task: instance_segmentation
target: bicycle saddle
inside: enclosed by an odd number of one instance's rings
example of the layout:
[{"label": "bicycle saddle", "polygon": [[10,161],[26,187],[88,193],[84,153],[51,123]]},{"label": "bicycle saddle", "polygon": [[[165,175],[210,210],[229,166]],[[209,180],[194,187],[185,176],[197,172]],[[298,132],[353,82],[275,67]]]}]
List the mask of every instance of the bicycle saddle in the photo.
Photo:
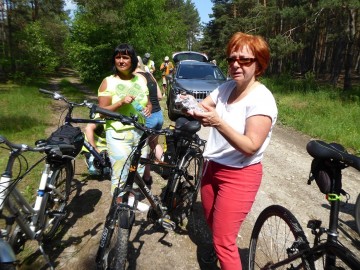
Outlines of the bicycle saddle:
[{"label": "bicycle saddle", "polygon": [[190,120],[184,117],[181,117],[177,119],[175,123],[175,129],[181,131],[186,132],[191,134],[195,134],[196,132],[200,130],[201,126],[200,122],[196,120]]},{"label": "bicycle saddle", "polygon": [[329,144],[319,140],[313,140],[308,143],[306,147],[307,151],[313,158],[328,159],[332,159],[343,162],[348,165],[360,171],[360,157],[358,157],[354,155],[348,153],[342,145],[335,143],[331,143]]}]

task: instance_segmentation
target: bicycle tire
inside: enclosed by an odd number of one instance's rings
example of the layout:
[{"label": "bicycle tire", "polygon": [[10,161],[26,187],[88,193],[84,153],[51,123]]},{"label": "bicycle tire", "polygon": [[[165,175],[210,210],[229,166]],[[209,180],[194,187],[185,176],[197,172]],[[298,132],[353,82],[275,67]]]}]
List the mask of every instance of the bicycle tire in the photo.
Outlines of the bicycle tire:
[{"label": "bicycle tire", "polygon": [[193,208],[194,203],[196,202],[199,191],[203,168],[203,157],[201,152],[193,149],[190,150],[192,151],[188,151],[178,165],[179,170],[176,171],[173,176],[169,178],[168,190],[165,201],[170,214],[171,218],[175,223],[180,224],[184,221],[183,220],[189,216]]},{"label": "bicycle tire", "polygon": [[125,270],[128,265],[128,251],[129,239],[133,224],[134,223],[135,215],[133,211],[129,209],[121,210],[118,215],[118,219],[117,226],[115,226],[109,245],[110,253],[109,251],[108,262],[109,270]]},{"label": "bicycle tire", "polygon": [[47,241],[53,238],[59,227],[62,220],[65,216],[64,212],[69,198],[71,187],[71,182],[73,178],[73,166],[70,160],[58,166],[54,166],[51,176],[48,181],[48,184],[55,186],[56,189],[60,191],[64,199],[54,192],[50,193],[47,199],[45,211],[45,219],[43,225],[43,240]]},{"label": "bicycle tire", "polygon": [[[256,221],[251,236],[249,250],[249,270],[260,269],[270,269],[271,264],[276,263],[288,258],[289,252],[293,254],[305,249],[309,248],[309,244],[301,226],[293,214],[285,208],[279,205],[271,205],[262,211]],[[293,269],[314,269],[314,262],[304,257],[300,257],[299,259],[295,260],[288,264],[276,269],[289,269],[290,263],[294,268]]]},{"label": "bicycle tire", "polygon": [[359,194],[356,201],[355,206],[355,223],[358,234],[360,235],[360,194]]}]

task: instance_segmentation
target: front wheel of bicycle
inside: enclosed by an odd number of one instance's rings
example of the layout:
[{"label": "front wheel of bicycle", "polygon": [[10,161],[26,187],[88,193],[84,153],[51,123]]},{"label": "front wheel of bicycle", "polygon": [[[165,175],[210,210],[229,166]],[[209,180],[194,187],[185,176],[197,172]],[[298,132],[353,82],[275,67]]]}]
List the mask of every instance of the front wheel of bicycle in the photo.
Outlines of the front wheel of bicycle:
[{"label": "front wheel of bicycle", "polygon": [[[283,207],[278,205],[272,205],[262,211],[256,221],[251,236],[249,250],[249,269],[269,269],[276,263],[278,263],[287,258],[298,253],[303,250],[309,248],[309,244],[301,226],[295,217],[290,211]],[[301,256],[297,259],[294,259],[288,264],[277,267],[276,269],[314,269],[313,267],[314,263],[306,257]]]},{"label": "front wheel of bicycle", "polygon": [[183,222],[182,221],[189,216],[193,208],[194,203],[196,202],[200,186],[200,182],[202,175],[203,168],[203,164],[204,160],[201,152],[191,149],[191,151],[188,151],[182,159],[178,164],[178,168],[174,175],[170,177],[168,185],[168,192],[167,190],[165,201],[170,213],[172,220],[178,224]]},{"label": "front wheel of bicycle", "polygon": [[48,181],[48,185],[55,188],[50,192],[46,205],[43,227],[43,238],[45,241],[51,239],[55,234],[60,225],[62,219],[65,217],[66,213],[65,209],[69,198],[71,186],[71,182],[73,177],[73,168],[71,160],[60,165],[57,165],[53,167],[51,176]]},{"label": "front wheel of bicycle", "polygon": [[109,244],[108,249],[109,251],[107,259],[107,265],[109,266],[108,270],[125,270],[128,265],[128,247],[129,239],[131,231],[135,216],[134,212],[128,209],[124,209],[119,211],[117,224],[115,226]]},{"label": "front wheel of bicycle", "polygon": [[355,220],[356,228],[360,236],[360,194],[359,194],[356,201],[355,206]]}]

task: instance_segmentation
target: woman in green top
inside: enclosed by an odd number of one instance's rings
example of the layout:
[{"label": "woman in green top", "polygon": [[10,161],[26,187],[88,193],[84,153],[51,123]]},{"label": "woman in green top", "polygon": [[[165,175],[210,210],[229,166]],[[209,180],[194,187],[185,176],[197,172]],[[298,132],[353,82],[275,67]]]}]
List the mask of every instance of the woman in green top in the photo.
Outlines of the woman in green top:
[{"label": "woman in green top", "polygon": [[[138,61],[136,53],[132,46],[127,44],[121,44],[116,47],[112,58],[113,64],[113,74],[105,78],[100,85],[98,92],[98,96],[99,106],[108,110],[115,111],[127,116],[134,115],[138,115],[140,122],[145,123],[145,117],[150,116],[152,108],[149,98],[149,93],[146,82],[142,77],[132,74],[137,67]],[[127,177],[129,164],[124,164],[133,148],[137,145],[141,135],[141,132],[130,125],[124,125],[120,122],[114,121],[107,121],[106,126],[106,138],[110,159],[113,167],[111,181],[112,183],[111,194],[120,183],[120,189]],[[147,211],[148,206],[144,204],[138,204],[139,210]],[[139,173],[143,174],[144,167],[140,166]]]}]

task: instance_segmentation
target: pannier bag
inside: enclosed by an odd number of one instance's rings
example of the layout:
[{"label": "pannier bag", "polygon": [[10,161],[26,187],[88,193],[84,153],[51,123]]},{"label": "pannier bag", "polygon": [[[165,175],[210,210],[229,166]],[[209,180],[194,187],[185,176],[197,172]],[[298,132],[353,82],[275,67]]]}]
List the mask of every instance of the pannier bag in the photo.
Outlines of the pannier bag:
[{"label": "pannier bag", "polygon": [[63,150],[63,154],[65,155],[69,155],[75,157],[78,155],[82,148],[84,141],[84,136],[80,128],[79,127],[75,127],[68,125],[64,125],[60,127],[54,132],[51,135],[47,140],[47,144],[50,145],[54,145],[65,144],[74,145],[76,149]]}]

